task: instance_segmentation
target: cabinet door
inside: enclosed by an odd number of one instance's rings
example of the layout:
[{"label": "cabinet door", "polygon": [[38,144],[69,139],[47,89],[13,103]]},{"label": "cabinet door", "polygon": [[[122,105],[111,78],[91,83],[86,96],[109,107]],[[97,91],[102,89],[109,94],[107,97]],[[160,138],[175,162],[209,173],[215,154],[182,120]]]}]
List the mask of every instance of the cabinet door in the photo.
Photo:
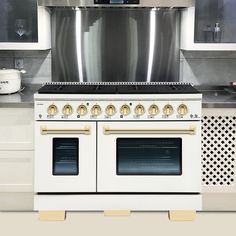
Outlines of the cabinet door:
[{"label": "cabinet door", "polygon": [[38,42],[38,30],[37,23],[38,25],[37,10],[37,0],[1,0],[0,3],[0,42]]},{"label": "cabinet door", "polygon": [[235,15],[236,9],[236,0],[196,0],[195,19],[195,43],[236,43],[236,13]]}]

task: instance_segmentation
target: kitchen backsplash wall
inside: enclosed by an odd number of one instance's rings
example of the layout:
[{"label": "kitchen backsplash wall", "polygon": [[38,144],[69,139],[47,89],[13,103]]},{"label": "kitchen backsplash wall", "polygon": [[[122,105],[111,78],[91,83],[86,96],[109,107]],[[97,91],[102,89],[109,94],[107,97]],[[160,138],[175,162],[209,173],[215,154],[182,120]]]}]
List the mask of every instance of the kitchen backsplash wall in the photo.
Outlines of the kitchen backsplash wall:
[{"label": "kitchen backsplash wall", "polygon": [[[186,82],[190,82],[196,84],[228,85],[230,81],[236,81],[236,52],[213,52],[181,51],[180,76],[180,81]],[[27,72],[23,77],[23,83],[41,83],[51,81],[51,50],[45,51],[0,51],[0,68],[14,68],[15,62],[15,58],[24,58],[24,68]]]},{"label": "kitchen backsplash wall", "polygon": [[236,81],[236,52],[232,51],[227,52],[207,51],[208,52],[200,51],[181,51],[181,57],[180,80],[184,82],[190,82],[199,85],[199,84],[222,85],[228,85],[229,82]]},{"label": "kitchen backsplash wall", "polygon": [[45,51],[0,51],[0,68],[15,68],[15,59],[20,58],[18,59],[23,59],[24,65],[24,69],[25,69],[27,73],[23,75],[23,83],[31,83],[36,84],[51,81],[51,53],[50,49]]}]

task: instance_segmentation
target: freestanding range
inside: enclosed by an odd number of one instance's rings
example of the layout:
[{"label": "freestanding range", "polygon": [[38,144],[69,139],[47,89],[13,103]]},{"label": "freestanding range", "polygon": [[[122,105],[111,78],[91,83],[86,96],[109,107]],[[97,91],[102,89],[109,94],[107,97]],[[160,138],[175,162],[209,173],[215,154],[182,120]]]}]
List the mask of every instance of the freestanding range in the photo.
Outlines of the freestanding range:
[{"label": "freestanding range", "polygon": [[201,198],[201,105],[202,95],[189,84],[175,83],[85,83],[51,83],[42,87],[35,96],[35,210],[154,210],[201,210],[202,205]]}]

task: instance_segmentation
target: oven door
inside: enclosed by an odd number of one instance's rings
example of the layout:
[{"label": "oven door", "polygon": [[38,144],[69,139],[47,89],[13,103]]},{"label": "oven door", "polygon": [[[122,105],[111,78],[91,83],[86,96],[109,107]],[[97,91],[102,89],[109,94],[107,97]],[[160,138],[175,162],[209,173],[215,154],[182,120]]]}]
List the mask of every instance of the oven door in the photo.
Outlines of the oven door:
[{"label": "oven door", "polygon": [[194,193],[198,193],[201,189],[201,151],[200,126],[199,122],[108,122],[104,123],[100,122],[98,126],[98,192],[149,192],[168,193],[166,192],[179,193],[185,192]]},{"label": "oven door", "polygon": [[96,192],[96,122],[36,122],[35,133],[35,192]]}]

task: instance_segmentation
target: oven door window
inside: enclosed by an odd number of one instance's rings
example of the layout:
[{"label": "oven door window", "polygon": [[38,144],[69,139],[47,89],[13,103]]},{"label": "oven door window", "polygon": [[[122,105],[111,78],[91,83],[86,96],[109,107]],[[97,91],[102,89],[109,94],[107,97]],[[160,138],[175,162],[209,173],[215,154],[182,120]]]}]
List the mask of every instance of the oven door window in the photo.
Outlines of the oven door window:
[{"label": "oven door window", "polygon": [[117,175],[182,175],[182,138],[117,138]]},{"label": "oven door window", "polygon": [[78,138],[53,138],[53,175],[79,175],[79,142]]}]

